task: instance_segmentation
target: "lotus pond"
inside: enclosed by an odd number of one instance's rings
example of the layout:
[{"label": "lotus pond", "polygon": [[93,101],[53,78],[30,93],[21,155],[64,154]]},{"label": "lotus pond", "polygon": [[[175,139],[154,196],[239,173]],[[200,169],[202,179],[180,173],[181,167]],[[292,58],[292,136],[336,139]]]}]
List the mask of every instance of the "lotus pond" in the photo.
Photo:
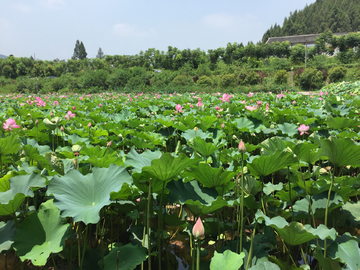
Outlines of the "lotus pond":
[{"label": "lotus pond", "polygon": [[28,96],[13,94],[0,97],[0,269],[222,269],[233,270],[282,269],[360,269],[360,203],[358,199],[360,192],[359,98],[360,82],[329,85],[317,93],[252,93],[239,95],[195,93],[181,94],[131,94],[109,93],[89,95],[72,94],[64,95],[53,94]]}]

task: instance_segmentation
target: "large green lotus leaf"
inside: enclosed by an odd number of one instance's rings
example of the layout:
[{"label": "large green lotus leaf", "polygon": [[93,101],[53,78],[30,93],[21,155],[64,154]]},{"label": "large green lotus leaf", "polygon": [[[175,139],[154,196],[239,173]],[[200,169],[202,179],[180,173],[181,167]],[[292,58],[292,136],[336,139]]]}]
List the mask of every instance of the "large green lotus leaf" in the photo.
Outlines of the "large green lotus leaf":
[{"label": "large green lotus leaf", "polygon": [[29,145],[33,147],[37,148],[39,154],[43,156],[47,153],[50,152],[52,152],[51,148],[47,145],[39,145],[36,141],[35,139],[32,139],[25,137],[21,139],[21,141],[24,146]]},{"label": "large green lotus leaf", "polygon": [[246,132],[253,132],[255,129],[255,124],[250,120],[246,117],[242,118],[239,118],[233,121],[233,122],[236,126],[239,131]]},{"label": "large green lotus leaf", "polygon": [[120,166],[124,165],[124,163],[122,159],[118,157],[108,157],[106,156],[101,158],[91,157],[85,161],[80,162],[83,163],[89,163],[93,165],[95,167],[103,168],[103,167],[107,168],[112,164],[116,164],[114,165]]},{"label": "large green lotus leaf", "polygon": [[139,173],[135,171],[132,175],[134,183],[134,185],[142,191],[146,193],[150,192],[149,191],[149,184],[150,178],[152,179],[151,186],[152,193],[155,193],[160,194],[162,191],[163,184],[164,182],[154,177],[148,173],[145,172]]},{"label": "large green lotus leaf", "polygon": [[357,127],[359,123],[356,121],[352,119],[347,119],[343,117],[330,117],[327,119],[328,127],[331,128],[340,130],[346,128],[355,128]]},{"label": "large green lotus leaf", "polygon": [[278,129],[282,131],[282,133],[288,135],[288,136],[292,137],[296,134],[298,133],[298,128],[295,124],[289,123],[283,123],[285,124],[280,124],[278,125]]},{"label": "large green lotus leaf", "polygon": [[22,203],[25,197],[33,197],[34,194],[31,188],[37,189],[46,186],[46,178],[36,173],[29,174],[13,176],[10,180],[8,179],[2,178],[0,182],[10,181],[10,186],[6,185],[10,188],[4,192],[0,192],[0,215],[8,215],[14,213]]},{"label": "large green lotus leaf", "polygon": [[262,262],[260,263],[255,265],[248,269],[251,270],[281,270],[279,266],[271,262]]},{"label": "large green lotus leaf", "polygon": [[282,150],[288,147],[293,148],[293,143],[288,141],[284,141],[284,138],[276,136],[275,137],[269,138],[263,141],[259,146],[261,146],[262,147],[261,152],[262,154],[267,155],[267,156],[272,154],[277,150],[279,149]]},{"label": "large green lotus leaf", "polygon": [[100,220],[99,213],[100,210],[103,206],[111,204],[110,193],[120,191],[124,183],[132,184],[132,178],[128,173],[125,168],[111,164],[109,168],[94,168],[92,173],[84,176],[78,170],[70,170],[64,177],[54,176],[50,182],[48,188],[48,194],[52,194],[56,198],[54,203],[61,211],[61,215],[64,217],[73,217],[75,222],[82,221],[86,224],[90,223],[95,224]]},{"label": "large green lotus leaf", "polygon": [[349,217],[351,221],[354,225],[360,223],[360,201],[359,201],[355,203],[351,202],[348,202],[342,206],[343,210],[348,213]]},{"label": "large green lotus leaf", "polygon": [[360,166],[360,145],[357,145],[352,139],[348,138],[337,138],[332,136],[327,139],[322,139],[315,135],[315,141],[319,144],[322,149],[324,154],[328,157],[330,162],[335,166],[340,167],[349,165],[356,166]]},{"label": "large green lotus leaf", "polygon": [[[315,216],[320,218],[325,216],[325,211],[327,203],[328,195],[328,191],[326,191],[321,193],[317,194],[312,197],[312,208]],[[330,197],[328,209],[329,213],[330,213],[334,210],[340,207],[344,204],[344,200],[343,199],[340,195],[334,192],[331,192]]]},{"label": "large green lotus leaf", "polygon": [[[192,130],[196,125],[197,124],[197,120],[194,116],[190,114],[190,115],[187,116],[180,119],[180,123],[184,124],[187,128],[188,129]],[[198,135],[196,136],[200,136],[200,137],[202,136]]]},{"label": "large green lotus leaf", "polygon": [[132,166],[134,171],[141,173],[144,166],[151,166],[151,161],[155,159],[159,159],[162,154],[161,151],[157,150],[153,152],[149,150],[145,150],[142,154],[138,154],[134,148],[132,148],[128,154],[127,154],[125,162],[125,167],[127,167]]},{"label": "large green lotus leaf", "polygon": [[360,252],[358,240],[355,238],[345,234],[345,235],[337,238],[335,242],[330,245],[327,250],[327,255],[333,259],[339,259],[346,265],[341,269],[348,270],[356,270],[360,269]]},{"label": "large green lotus leaf", "polygon": [[50,254],[62,251],[65,243],[65,239],[70,236],[70,224],[67,223],[66,219],[61,217],[59,209],[53,204],[53,200],[49,200],[46,202],[41,204],[39,211],[28,216],[19,226],[16,232],[15,241],[13,245],[17,255],[19,256],[22,261],[31,260],[34,265],[45,265]]},{"label": "large green lotus leaf", "polygon": [[151,166],[146,166],[142,168],[142,171],[146,172],[165,182],[171,180],[177,176],[186,168],[197,164],[199,160],[188,158],[185,154],[181,153],[178,157],[174,157],[174,156],[167,152],[162,155],[159,159],[155,159],[151,161]]},{"label": "large green lotus leaf", "polygon": [[226,171],[221,167],[222,168],[214,168],[204,163],[200,163],[198,166],[189,168],[188,170],[188,174],[195,178],[198,181],[205,187],[214,188],[219,186],[226,185],[236,174],[236,172]]},{"label": "large green lotus leaf", "polygon": [[313,163],[312,164],[319,160],[323,153],[321,148],[318,148],[318,146],[314,144],[308,142],[304,142],[296,145],[293,150],[294,154],[296,155],[299,160],[309,163]]},{"label": "large green lotus leaf", "polygon": [[4,155],[12,154],[16,153],[21,149],[21,145],[19,137],[16,135],[11,135],[4,138],[0,138],[0,157]]},{"label": "large green lotus leaf", "polygon": [[168,198],[170,204],[179,202],[184,205],[188,200],[198,201],[202,204],[207,205],[211,205],[212,202],[215,201],[218,195],[217,191],[213,188],[201,187],[197,181],[192,181],[184,183],[182,180],[177,181],[172,181],[166,186],[169,190]]},{"label": "large green lotus leaf", "polygon": [[193,181],[184,183],[180,180],[168,183],[167,187],[169,190],[168,198],[170,203],[174,203],[179,202],[182,204],[186,204],[189,210],[195,215],[204,215],[215,211],[227,205],[227,202],[220,195],[219,197],[216,189],[212,188],[200,187],[198,181]]},{"label": "large green lotus leaf", "polygon": [[323,224],[319,225],[316,229],[312,228],[309,224],[304,225],[301,223],[293,221],[289,225],[283,217],[278,216],[271,219],[258,210],[256,214],[256,219],[260,220],[264,220],[266,225],[271,227],[275,229],[286,243],[293,246],[308,242],[313,239],[319,238],[323,240],[327,238],[335,240],[337,234],[335,228],[329,229]]},{"label": "large green lotus leaf", "polygon": [[207,157],[208,157],[221,147],[222,146],[217,146],[212,143],[206,143],[206,141],[205,140],[200,138],[201,137],[197,137],[193,139],[191,139],[188,141],[188,145],[196,151],[200,153],[202,156]]},{"label": "large green lotus leaf", "polygon": [[265,176],[270,175],[270,174],[287,166],[290,166],[297,163],[297,159],[294,156],[292,152],[288,152],[280,150],[277,150],[272,154],[268,156],[263,155],[259,157],[254,158],[252,161],[247,163],[247,166],[253,176]]},{"label": "large green lotus leaf", "polygon": [[154,149],[155,147],[155,145],[142,138],[136,137],[137,136],[133,136],[131,139],[131,142],[136,148],[141,149]]},{"label": "large green lotus leaf", "polygon": [[75,144],[82,145],[89,144],[90,141],[89,138],[83,138],[75,134],[71,134],[71,135],[64,136],[63,138],[65,141],[69,141],[72,145],[77,145]]},{"label": "large green lotus leaf", "polygon": [[228,270],[238,270],[243,264],[243,258],[245,257],[245,253],[243,252],[240,254],[235,253],[230,250],[227,250],[223,253],[218,253],[216,250],[210,264],[210,270],[222,270],[225,268]]},{"label": "large green lotus leaf", "polygon": [[222,209],[223,207],[228,205],[227,200],[226,202],[222,196],[218,196],[215,201],[214,201],[209,205],[205,205],[203,204],[199,201],[187,200],[185,203],[187,207],[195,216],[199,216],[206,215],[212,213],[213,213],[219,209]]},{"label": "large green lotus leaf", "polygon": [[323,253],[322,248],[318,247],[319,248],[316,248],[313,254],[314,258],[317,259],[320,265],[323,269],[340,270],[342,270],[342,267],[338,264],[340,263],[328,257],[324,258],[324,254]]},{"label": "large green lotus leaf", "polygon": [[54,130],[60,125],[61,119],[60,117],[55,117],[50,120],[47,118],[44,119],[43,122],[48,129],[53,130]]},{"label": "large green lotus leaf", "polygon": [[13,221],[8,221],[7,223],[4,222],[0,222],[0,252],[9,250],[11,247],[14,241],[15,233],[16,231],[15,226]]},{"label": "large green lotus leaf", "polygon": [[[130,243],[128,245],[113,248],[110,252],[104,259],[104,266],[105,264],[104,270],[113,270],[117,269],[126,270],[131,270],[135,269],[137,265],[141,264],[142,262],[146,260],[147,256],[147,249],[143,247],[135,246]],[[100,260],[98,263],[100,267],[102,263]]]},{"label": "large green lotus leaf", "polygon": [[[30,145],[25,145],[24,144],[23,149],[25,153],[28,157],[30,160],[34,160],[41,163],[43,165],[47,164],[50,165],[48,161],[45,157],[46,156],[40,155],[38,148],[37,150],[37,148]],[[51,151],[50,149],[49,153]]]},{"label": "large green lotus leaf", "polygon": [[219,119],[215,116],[208,115],[200,119],[200,128],[205,132]]},{"label": "large green lotus leaf", "polygon": [[204,139],[209,138],[211,134],[208,132],[204,133],[203,131],[199,129],[195,130],[191,129],[189,129],[187,130],[181,134],[182,137],[186,139],[186,141],[189,141],[191,139],[195,139],[193,138],[200,137],[202,139]]}]

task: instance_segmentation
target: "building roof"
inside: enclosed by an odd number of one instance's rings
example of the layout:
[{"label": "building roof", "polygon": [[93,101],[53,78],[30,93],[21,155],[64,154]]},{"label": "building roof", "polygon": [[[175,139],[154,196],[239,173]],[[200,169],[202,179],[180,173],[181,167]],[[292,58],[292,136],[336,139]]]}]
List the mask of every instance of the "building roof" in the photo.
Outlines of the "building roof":
[{"label": "building roof", "polygon": [[[277,37],[271,37],[265,42],[269,44],[270,44],[274,42],[282,42],[289,41],[289,42],[291,46],[295,44],[304,44],[302,45],[309,44],[315,44],[315,42],[316,38],[321,34],[308,34],[304,35],[287,36]],[[333,33],[333,35],[339,36],[346,35],[347,35],[352,32],[341,32],[339,33]]]}]

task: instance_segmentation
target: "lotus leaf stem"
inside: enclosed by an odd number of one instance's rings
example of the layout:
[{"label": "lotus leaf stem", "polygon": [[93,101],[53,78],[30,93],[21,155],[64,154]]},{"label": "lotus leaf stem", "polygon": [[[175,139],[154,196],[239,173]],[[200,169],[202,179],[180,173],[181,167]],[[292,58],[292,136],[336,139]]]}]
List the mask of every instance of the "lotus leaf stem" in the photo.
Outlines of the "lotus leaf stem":
[{"label": "lotus leaf stem", "polygon": [[151,184],[152,180],[150,177],[149,184],[148,198],[147,207],[147,235],[148,253],[148,270],[151,270],[151,250],[150,233],[150,214],[151,196],[152,195],[151,188]]},{"label": "lotus leaf stem", "polygon": [[257,224],[255,221],[255,224],[251,238],[251,242],[249,251],[248,256],[247,262],[245,270],[248,270],[249,266],[251,266],[252,257],[253,249],[254,239],[256,230],[256,226]]},{"label": "lotus leaf stem", "polygon": [[197,241],[197,253],[196,251],[197,257],[196,270],[200,270],[200,253],[201,241],[199,238]]},{"label": "lotus leaf stem", "polygon": [[[327,202],[325,212],[325,225],[327,228],[328,214],[329,203],[330,201],[331,191],[334,183],[335,171],[335,167],[334,165],[334,169],[332,174],[331,183],[329,188]],[[327,238],[325,238],[324,241],[324,258],[326,258],[327,252]]]},{"label": "lotus leaf stem", "polygon": [[240,238],[240,253],[242,253],[243,243],[242,238],[244,222],[243,223],[244,211],[244,166],[243,159],[244,161],[243,153],[242,151],[241,155],[242,157],[242,161],[241,178],[241,192],[240,209],[240,229],[241,235],[239,232],[238,235]]}]

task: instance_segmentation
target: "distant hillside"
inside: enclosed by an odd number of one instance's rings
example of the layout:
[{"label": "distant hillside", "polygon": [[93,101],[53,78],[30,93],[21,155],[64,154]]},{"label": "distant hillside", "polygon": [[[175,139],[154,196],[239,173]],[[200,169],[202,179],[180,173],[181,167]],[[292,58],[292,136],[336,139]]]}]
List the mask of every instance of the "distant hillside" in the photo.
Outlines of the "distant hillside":
[{"label": "distant hillside", "polygon": [[6,59],[7,57],[7,56],[0,54],[0,58]]},{"label": "distant hillside", "polygon": [[266,31],[262,38],[262,42],[266,42],[269,37],[309,34],[316,34],[326,32],[330,30],[334,33],[339,32],[345,32],[360,31],[360,0],[316,0],[316,2],[307,6],[302,10],[296,10],[290,13],[290,16],[285,18],[282,26],[276,24]]}]

